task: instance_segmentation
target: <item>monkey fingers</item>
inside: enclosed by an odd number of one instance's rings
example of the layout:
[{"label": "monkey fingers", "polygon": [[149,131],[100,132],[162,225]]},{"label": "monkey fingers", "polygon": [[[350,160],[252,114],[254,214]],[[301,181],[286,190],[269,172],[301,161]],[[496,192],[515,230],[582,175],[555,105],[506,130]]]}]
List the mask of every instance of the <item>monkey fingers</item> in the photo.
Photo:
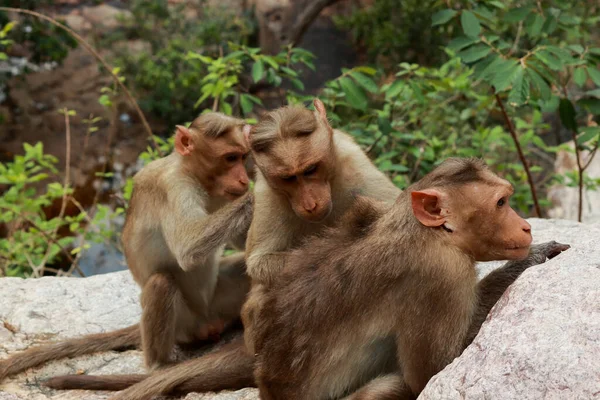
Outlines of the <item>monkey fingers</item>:
[{"label": "monkey fingers", "polygon": [[564,251],[568,250],[571,246],[567,244],[562,244],[555,241],[547,242],[531,246],[530,253],[527,259],[531,259],[531,266],[543,263],[548,259],[551,259],[557,256]]}]

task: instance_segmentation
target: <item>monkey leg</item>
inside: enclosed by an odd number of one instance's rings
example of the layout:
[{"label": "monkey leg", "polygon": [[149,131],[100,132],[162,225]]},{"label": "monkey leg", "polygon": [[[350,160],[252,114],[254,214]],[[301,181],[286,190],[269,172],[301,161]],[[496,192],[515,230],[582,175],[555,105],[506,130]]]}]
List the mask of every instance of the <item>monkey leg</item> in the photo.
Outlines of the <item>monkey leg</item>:
[{"label": "monkey leg", "polygon": [[254,335],[253,330],[255,321],[263,302],[265,289],[263,284],[254,284],[252,287],[242,308],[241,317],[244,328],[244,339],[246,348],[250,354],[255,354]]},{"label": "monkey leg", "polygon": [[416,398],[405,383],[403,377],[397,374],[391,374],[387,375],[381,376],[369,382],[361,388],[352,394],[344,398],[343,400],[411,400]]},{"label": "monkey leg", "polygon": [[209,322],[200,327],[198,338],[202,340],[202,335],[208,336],[220,334],[231,322],[239,318],[242,307],[244,303],[250,287],[250,279],[246,273],[246,266],[243,253],[221,258],[219,266],[219,273],[214,293],[210,305],[210,318]]},{"label": "monkey leg", "polygon": [[548,259],[552,259],[562,252],[570,248],[569,245],[561,244],[554,241],[531,246],[528,257],[522,260],[510,261],[500,268],[493,271],[478,283],[477,290],[478,290],[479,300],[465,343],[465,347],[469,345],[474,339],[490,311],[511,284],[527,269],[533,266],[544,263]]},{"label": "monkey leg", "polygon": [[162,273],[155,273],[148,280],[142,290],[141,300],[143,312],[141,321],[142,345],[146,366],[153,369],[169,364],[171,360],[171,353],[175,344],[177,324],[177,311],[182,305],[181,295],[173,278],[169,275]]}]

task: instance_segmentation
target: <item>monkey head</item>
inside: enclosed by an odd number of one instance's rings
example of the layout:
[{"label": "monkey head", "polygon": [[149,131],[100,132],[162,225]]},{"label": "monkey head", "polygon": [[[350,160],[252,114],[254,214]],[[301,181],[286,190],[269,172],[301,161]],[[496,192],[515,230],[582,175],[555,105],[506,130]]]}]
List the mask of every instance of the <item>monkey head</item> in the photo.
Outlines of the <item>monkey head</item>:
[{"label": "monkey head", "polygon": [[247,193],[249,180],[245,165],[246,159],[249,153],[249,145],[245,139],[243,131],[250,128],[244,125],[244,121],[217,113],[208,113],[196,119],[189,128],[177,126],[175,141],[175,150],[182,156],[184,165],[187,171],[198,179],[210,197],[220,197],[233,200]]},{"label": "monkey head", "polygon": [[[447,243],[454,245],[478,261],[504,260],[503,259],[515,260],[527,257],[532,240],[530,224],[518,215],[509,204],[509,200],[514,190],[510,183],[494,174],[485,167],[477,171],[463,172],[463,174],[475,174],[478,178],[465,180],[465,183],[451,184],[447,186],[427,188],[411,192],[412,209],[415,216],[422,225],[440,229],[440,234],[444,236]],[[461,177],[457,175],[459,182]]]},{"label": "monkey head", "polygon": [[269,186],[286,197],[292,209],[297,216],[308,221],[318,223],[327,217],[332,209],[331,182],[334,173],[335,159],[333,140],[333,131],[328,122],[324,105],[320,100],[314,99],[315,112],[299,106],[284,107],[266,114],[249,134],[249,140],[256,165]]}]

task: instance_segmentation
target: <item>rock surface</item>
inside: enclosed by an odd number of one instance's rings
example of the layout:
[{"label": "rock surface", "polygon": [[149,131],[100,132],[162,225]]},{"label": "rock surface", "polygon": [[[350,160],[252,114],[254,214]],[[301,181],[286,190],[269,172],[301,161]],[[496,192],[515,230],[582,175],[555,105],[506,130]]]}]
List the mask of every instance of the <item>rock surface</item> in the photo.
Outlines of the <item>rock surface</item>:
[{"label": "rock surface", "polygon": [[[600,224],[584,225],[569,221],[531,219],[535,242],[554,240],[573,245],[570,250],[545,264],[529,269],[507,292],[492,311],[475,342],[457,359],[430,382],[419,399],[540,399],[590,399],[600,395],[600,234]],[[10,278],[0,279],[0,358],[40,342],[117,329],[137,322],[140,312],[138,301],[139,291],[128,272],[120,272],[87,278],[44,278],[33,280]],[[97,400],[109,398],[109,393],[76,391],[60,392],[44,388],[40,382],[54,375],[84,371],[91,374],[140,373],[143,369],[141,351],[134,350],[120,353],[110,352],[58,361],[25,372],[3,382],[0,386],[0,400],[21,400],[70,399]],[[184,400],[254,400],[258,397],[255,389],[215,394],[189,394]],[[486,263],[479,266],[482,276],[502,263]]]}]

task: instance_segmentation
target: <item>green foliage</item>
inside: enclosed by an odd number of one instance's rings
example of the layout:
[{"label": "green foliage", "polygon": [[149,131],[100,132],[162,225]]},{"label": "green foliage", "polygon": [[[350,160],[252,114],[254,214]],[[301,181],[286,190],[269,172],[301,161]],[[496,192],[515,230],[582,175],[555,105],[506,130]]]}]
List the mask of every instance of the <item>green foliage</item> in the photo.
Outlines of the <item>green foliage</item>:
[{"label": "green foliage", "polygon": [[[143,109],[148,113],[167,122],[169,127],[187,120],[192,120],[197,113],[195,105],[198,99],[198,90],[203,84],[203,78],[208,72],[207,65],[187,56],[191,52],[216,59],[221,54],[230,52],[228,42],[244,44],[253,30],[253,26],[248,18],[238,16],[231,10],[207,7],[202,0],[176,6],[168,6],[167,0],[134,0],[131,6],[132,17],[122,20],[124,27],[99,43],[115,52],[114,64],[120,68],[122,74],[136,91]],[[126,46],[120,45],[123,40],[137,40],[142,50],[132,51]],[[195,7],[198,17],[188,17],[184,12],[184,6]]]},{"label": "green foliage", "polygon": [[305,50],[294,48],[290,48],[274,56],[260,54],[260,49],[236,45],[230,42],[231,53],[215,58],[192,52],[188,53],[187,58],[201,63],[207,66],[208,73],[202,80],[201,95],[195,104],[196,108],[208,100],[212,100],[212,109],[231,115],[235,111],[241,114],[247,116],[252,112],[255,105],[262,105],[262,101],[257,97],[247,93],[247,89],[244,84],[248,84],[247,79],[244,83],[244,72],[249,70],[251,65],[252,80],[256,83],[263,80],[273,86],[280,86],[284,79],[288,80],[298,89],[302,90],[304,86],[298,78],[299,74],[294,69],[299,63],[314,69],[312,62],[313,55]]},{"label": "green foliage", "polygon": [[[61,62],[67,56],[69,51],[78,45],[77,41],[62,29],[29,15],[23,15],[19,23],[10,33],[9,38],[16,43],[20,43],[26,47],[30,53],[29,61],[34,63],[49,62]],[[50,0],[1,0],[0,5],[7,7],[17,7],[32,10],[38,9],[48,5],[52,5],[54,2]],[[6,12],[0,12],[0,26],[7,25],[10,21]],[[59,22],[65,24],[65,22],[59,19]]]},{"label": "green foliage", "polygon": [[[440,35],[441,29],[426,29],[431,20],[431,16],[437,5],[438,1],[432,0],[377,0],[369,7],[355,9],[349,17],[335,16],[334,21],[340,29],[349,31],[352,35],[355,42],[365,48],[371,60],[379,62],[390,68],[402,61],[432,64],[440,60],[444,55],[439,49],[447,40],[444,36]],[[439,18],[449,18],[442,14]]]},{"label": "green foliage", "polygon": [[[376,83],[377,71],[371,68],[359,67],[345,71],[341,77],[327,83],[321,97],[328,110],[328,116],[336,126],[352,134],[369,153],[379,169],[388,173],[399,187],[404,188],[430,171],[445,158],[454,156],[483,158],[503,176],[515,184],[514,205],[524,212],[528,211],[531,201],[525,173],[515,157],[515,146],[509,133],[499,124],[489,124],[490,110],[494,104],[493,94],[473,84],[474,71],[461,63],[460,59],[455,57],[437,68],[428,68],[414,64],[402,63],[394,79],[382,84]],[[537,111],[531,115],[531,121],[517,119],[517,128],[521,133],[521,141],[527,155],[536,148],[551,151],[556,150],[546,146],[539,136],[546,127],[541,121],[541,112]],[[304,99],[292,96],[291,103]]]},{"label": "green foliage", "polygon": [[[84,211],[72,216],[62,214],[49,219],[44,210],[54,202],[62,198],[63,202],[70,201],[73,190],[69,185],[63,185],[57,182],[56,157],[43,153],[43,144],[38,142],[35,146],[24,143],[24,155],[16,155],[13,161],[8,163],[0,163],[0,184],[8,187],[0,196],[0,223],[4,223],[8,228],[8,234],[0,240],[0,275],[9,276],[42,276],[60,257],[76,263],[81,252],[90,247],[89,242],[104,242],[108,240],[115,240],[115,228],[108,222],[125,212],[122,208],[111,209],[108,205],[99,205],[95,214],[92,218]],[[42,183],[50,180],[42,193],[39,189]],[[69,230],[71,235],[62,235],[59,230]]]}]

